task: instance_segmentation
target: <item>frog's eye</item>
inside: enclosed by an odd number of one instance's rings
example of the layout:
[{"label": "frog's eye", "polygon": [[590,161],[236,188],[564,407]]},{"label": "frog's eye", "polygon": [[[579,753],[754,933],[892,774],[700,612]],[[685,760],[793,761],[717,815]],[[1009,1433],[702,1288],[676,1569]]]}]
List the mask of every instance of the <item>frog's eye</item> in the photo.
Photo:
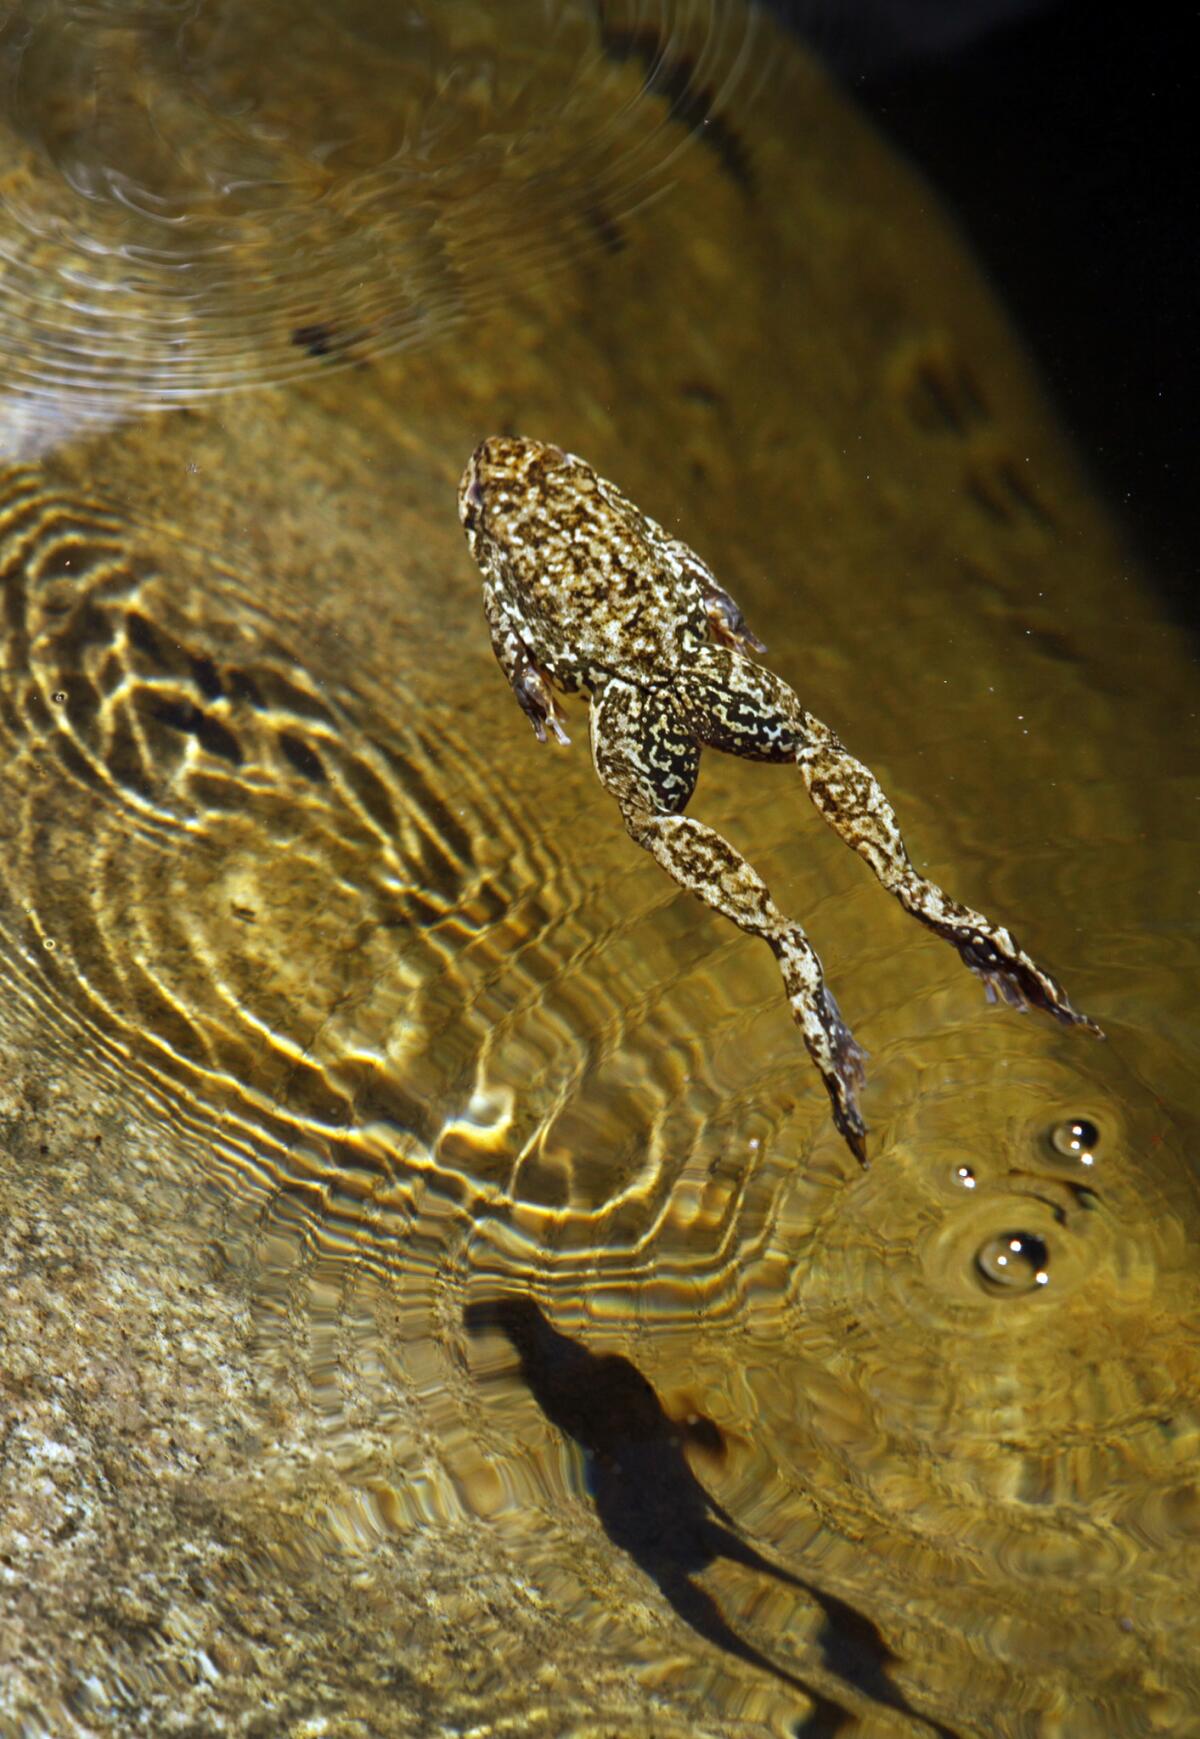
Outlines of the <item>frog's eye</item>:
[{"label": "frog's eye", "polygon": [[484,502],[483,490],[476,472],[472,471],[470,478],[465,484],[460,496],[460,517],[465,528],[473,532],[477,527]]}]

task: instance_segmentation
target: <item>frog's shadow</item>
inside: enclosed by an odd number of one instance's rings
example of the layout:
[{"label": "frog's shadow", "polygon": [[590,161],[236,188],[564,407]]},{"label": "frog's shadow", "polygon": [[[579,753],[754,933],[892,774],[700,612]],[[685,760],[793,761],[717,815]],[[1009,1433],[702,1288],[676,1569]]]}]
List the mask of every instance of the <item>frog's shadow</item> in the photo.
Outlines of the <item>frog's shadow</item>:
[{"label": "frog's shadow", "polygon": [[711,1595],[693,1579],[720,1558],[800,1589],[820,1610],[822,1621],[817,1638],[825,1671],[847,1686],[931,1728],[945,1739],[956,1739],[950,1730],[912,1707],[887,1673],[895,1658],[873,1621],[848,1603],[818,1589],[763,1556],[737,1532],[733,1518],[704,1490],[684,1451],[688,1444],[718,1455],[724,1451],[725,1436],[711,1419],[693,1414],[683,1423],[670,1418],[649,1380],[619,1353],[597,1354],[555,1328],[532,1297],[505,1295],[468,1304],[463,1324],[472,1336],[493,1330],[505,1336],[517,1357],[520,1373],[545,1417],[582,1450],[589,1493],[608,1538],[650,1576],[679,1617],[706,1641],[801,1691],[814,1707],[793,1729],[796,1739],[823,1739],[847,1730],[855,1714],[779,1665],[736,1634]]}]

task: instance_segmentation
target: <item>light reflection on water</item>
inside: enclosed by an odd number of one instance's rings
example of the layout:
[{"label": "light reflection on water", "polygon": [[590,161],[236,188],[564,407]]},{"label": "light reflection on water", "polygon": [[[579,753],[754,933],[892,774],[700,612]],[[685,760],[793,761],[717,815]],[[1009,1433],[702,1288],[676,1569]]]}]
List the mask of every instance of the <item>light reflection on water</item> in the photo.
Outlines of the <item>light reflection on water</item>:
[{"label": "light reflection on water", "polygon": [[[410,10],[385,43],[359,15],[307,14],[280,143],[255,22],[218,7],[164,8],[146,40],[111,8],[6,27],[15,198],[4,229],[8,389],[129,419],[97,444],[49,449],[0,484],[5,774],[0,953],[10,1027],[75,1104],[124,1097],[151,1135],[107,1149],[99,1189],[148,1201],[112,1269],[193,1238],[212,1268],[194,1309],[242,1311],[224,1354],[260,1397],[254,1443],[213,1403],[213,1440],[235,1444],[222,1507],[267,1493],[243,1596],[271,1639],[270,1601],[312,1587],[307,1650],[367,1731],[687,1732],[834,1731],[844,1710],[870,1732],[1137,1733],[1196,1706],[1197,1411],[1194,1024],[1181,928],[1192,892],[1195,785],[1175,723],[1188,698],[1183,662],[1053,440],[999,322],[908,186],[815,80],[728,7],[715,30],[706,8],[558,8],[524,85],[516,16],[467,6]],[[454,510],[454,481],[478,435],[509,424],[575,446],[708,556],[763,628],[775,664],[895,787],[915,853],[944,881],[1017,925],[1113,1035],[1104,1049],[992,1009],[811,823],[795,776],[726,762],[706,769],[696,808],[738,841],[814,934],[869,1052],[874,1169],[853,1172],[786,1014],[770,959],[670,888],[625,839],[585,757],[538,751],[495,669]],[[185,369],[154,345],[173,317],[171,275],[192,242],[80,323],[41,320],[84,236],[108,263],[145,218],[115,197],[113,131],[32,103],[41,80],[96,96],[78,58],[99,39],[138,100],[119,139],[121,175],[171,176],[172,218],[193,216],[196,163],[226,165],[202,222]],[[197,1672],[182,1618],[143,1648],[102,1627],[89,1721],[132,1724],[164,1662],[234,1719],[274,1684],[269,1659]],[[425,280],[431,230],[393,174],[415,139],[435,165],[450,234],[465,239],[446,309],[484,309],[446,335]],[[355,357],[294,344],[300,283],[341,331],[347,297],[396,294]],[[142,424],[131,413],[157,393],[277,379],[297,363],[308,384]],[[371,269],[335,225],[306,253],[293,233],[318,173],[343,188]],[[357,1646],[396,1676],[365,1692],[326,1616],[354,1589],[369,1605]],[[14,1721],[82,1670],[66,1639],[60,1664],[18,1655]],[[489,42],[488,78],[439,80],[459,38]],[[195,1622],[227,1608],[221,1579],[179,1600]],[[71,218],[23,252],[54,186]],[[156,1190],[186,1186],[204,1198],[170,1227]],[[715,144],[684,149],[704,102],[714,106]],[[209,270],[229,224],[242,275]],[[326,1705],[297,1665],[299,1716]],[[272,161],[244,175],[249,127]]]}]

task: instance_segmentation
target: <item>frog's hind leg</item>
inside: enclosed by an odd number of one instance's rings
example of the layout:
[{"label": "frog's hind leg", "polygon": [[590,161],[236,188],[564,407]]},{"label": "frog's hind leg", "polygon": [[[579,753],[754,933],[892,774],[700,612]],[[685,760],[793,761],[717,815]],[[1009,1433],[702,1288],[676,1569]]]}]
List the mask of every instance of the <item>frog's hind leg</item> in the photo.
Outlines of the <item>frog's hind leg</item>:
[{"label": "frog's hind leg", "polygon": [[866,1130],[855,1099],[863,1080],[863,1054],[843,1023],[834,1000],[825,985],[820,961],[803,931],[776,907],[763,880],[720,834],[682,813],[693,792],[701,749],[679,709],[663,691],[645,690],[612,680],[591,701],[591,732],[593,755],[599,778],[619,803],[628,832],[678,884],[751,935],[763,937],[777,957],[795,1020],[830,1096],[835,1123],[861,1164],[866,1165]]},{"label": "frog's hind leg", "polygon": [[894,811],[873,774],[845,750],[835,733],[811,718],[807,740],[796,757],[813,803],[834,830],[864,858],[880,881],[911,915],[953,945],[966,965],[981,979],[990,1001],[1000,1000],[1017,1009],[1040,1008],[1064,1022],[1100,1034],[1098,1024],[1072,1007],[1063,988],[1025,952],[1009,930],[955,899],[914,869],[900,834]]},{"label": "frog's hind leg", "polygon": [[1072,1007],[1064,991],[1022,948],[1009,931],[951,897],[912,866],[890,803],[872,772],[847,752],[833,731],[804,710],[794,693],[775,675],[734,650],[706,645],[681,684],[681,703],[700,740],[726,751],[766,760],[796,759],[813,803],[830,826],[866,861],[882,884],[908,912],[955,947],[966,965],[981,978],[989,998],[1018,1008],[1039,1007],[1068,1024],[1076,1024],[1098,1034],[1100,1027]]}]

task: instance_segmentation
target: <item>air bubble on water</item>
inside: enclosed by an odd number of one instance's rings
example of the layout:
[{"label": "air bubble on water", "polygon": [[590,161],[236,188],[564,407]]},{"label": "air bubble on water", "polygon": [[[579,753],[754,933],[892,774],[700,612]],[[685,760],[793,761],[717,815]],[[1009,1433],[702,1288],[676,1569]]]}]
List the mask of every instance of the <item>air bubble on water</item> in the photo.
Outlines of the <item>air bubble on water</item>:
[{"label": "air bubble on water", "polygon": [[1048,1285],[1049,1252],[1043,1239],[1035,1234],[1021,1231],[1008,1231],[987,1240],[980,1248],[975,1257],[976,1274],[987,1290],[993,1292],[1026,1293]]},{"label": "air bubble on water", "polygon": [[1101,1133],[1095,1122],[1082,1116],[1065,1119],[1055,1125],[1050,1132],[1050,1144],[1055,1151],[1064,1157],[1076,1159],[1081,1165],[1090,1166],[1095,1163],[1096,1151],[1102,1138]]}]

